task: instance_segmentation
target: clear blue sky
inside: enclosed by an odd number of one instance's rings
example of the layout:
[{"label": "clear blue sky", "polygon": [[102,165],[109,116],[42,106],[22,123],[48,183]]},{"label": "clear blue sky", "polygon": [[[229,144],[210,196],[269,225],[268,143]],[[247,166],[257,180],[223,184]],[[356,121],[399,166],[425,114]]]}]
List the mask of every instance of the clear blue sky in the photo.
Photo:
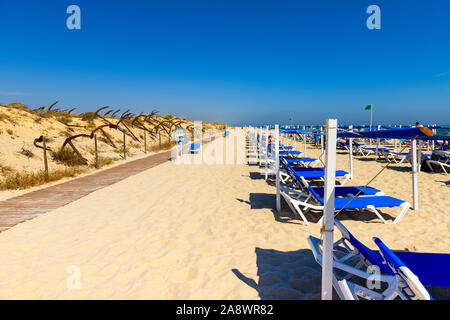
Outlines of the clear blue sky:
[{"label": "clear blue sky", "polygon": [[[289,123],[289,117],[302,124],[323,123],[326,118],[337,117],[340,123],[353,124],[368,123],[369,112],[364,110],[365,105],[374,104],[374,123],[450,123],[450,1],[378,0],[297,0],[291,1],[179,0],[140,1],[96,0],[46,1],[0,0],[0,103],[22,102],[36,108],[60,100],[60,107],[77,107],[79,112],[89,111],[104,105],[131,109],[136,112],[157,110],[186,117],[191,120],[222,121],[232,124]],[[81,30],[70,31],[66,27],[66,7],[75,3],[81,7]],[[381,30],[369,30],[366,26],[366,7],[376,3],[381,9]]]}]

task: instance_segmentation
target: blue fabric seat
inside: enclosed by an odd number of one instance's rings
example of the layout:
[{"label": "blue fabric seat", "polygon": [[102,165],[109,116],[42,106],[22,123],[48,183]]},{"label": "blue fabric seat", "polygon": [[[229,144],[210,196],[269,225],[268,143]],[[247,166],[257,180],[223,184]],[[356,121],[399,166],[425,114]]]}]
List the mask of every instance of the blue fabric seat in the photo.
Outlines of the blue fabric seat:
[{"label": "blue fabric seat", "polygon": [[279,154],[280,156],[285,155],[298,155],[302,154],[302,152],[295,150],[291,150],[293,151],[279,151]]},{"label": "blue fabric seat", "polygon": [[[335,198],[335,209],[338,210],[345,208],[346,209],[362,209],[367,208],[370,204],[376,208],[389,207],[397,207],[403,205],[404,201],[399,199],[388,196],[369,196],[365,197],[339,197]],[[309,190],[322,205],[324,204],[324,198],[319,195],[311,186],[308,186]],[[352,201],[348,203],[351,199]]]},{"label": "blue fabric seat", "polygon": [[[352,200],[348,205],[346,205],[352,197],[343,197],[335,199],[335,209],[339,210],[345,207],[345,209],[361,209],[366,208],[369,204],[376,208],[389,207],[397,207],[403,205],[404,201],[399,199],[388,196],[369,196],[367,197],[357,197]],[[323,203],[323,197],[318,199]]]},{"label": "blue fabric seat", "polygon": [[398,258],[416,274],[424,285],[450,287],[450,254],[434,253],[425,253],[401,251],[393,251]]},{"label": "blue fabric seat", "polygon": [[[364,188],[363,186],[336,186],[335,189],[335,196],[338,197],[346,197],[350,195],[348,194],[354,195],[358,194],[359,196],[370,195],[375,195],[381,192],[381,190],[368,186]],[[323,198],[324,194],[324,187],[312,187],[312,190],[321,198]],[[357,193],[360,192],[359,194]]]},{"label": "blue fabric seat", "polygon": [[293,158],[285,157],[283,155],[283,158],[287,163],[292,164],[298,163],[301,162],[313,162],[318,160],[314,158],[304,157]]},{"label": "blue fabric seat", "polygon": [[[321,167],[313,168],[294,168],[290,166],[291,169],[293,174],[296,178],[300,178],[302,177],[306,179],[323,178],[325,175],[325,168]],[[348,174],[348,172],[341,170],[336,170],[336,177],[342,177]]]},{"label": "blue fabric seat", "polygon": [[[386,250],[387,246],[378,238],[374,238],[375,244],[379,247],[380,251],[370,249],[355,238],[347,229],[348,240],[354,248],[372,264],[378,266],[383,273],[391,275],[395,274],[394,270],[402,266],[407,266],[420,280],[425,285],[450,287],[450,254],[436,253],[428,253],[401,251],[396,251]],[[385,262],[389,259],[389,264]]]}]

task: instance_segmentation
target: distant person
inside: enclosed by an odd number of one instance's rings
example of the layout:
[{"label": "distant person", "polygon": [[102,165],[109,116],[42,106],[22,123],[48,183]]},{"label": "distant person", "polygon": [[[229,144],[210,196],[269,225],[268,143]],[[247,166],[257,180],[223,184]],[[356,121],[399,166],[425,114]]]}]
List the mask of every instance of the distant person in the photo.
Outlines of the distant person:
[{"label": "distant person", "polygon": [[422,127],[422,125],[419,125],[421,124],[417,121],[415,125],[417,127]]},{"label": "distant person", "polygon": [[320,140],[320,136],[319,134],[315,134],[314,137],[314,145],[315,147],[319,147]]},{"label": "distant person", "polygon": [[[442,150],[446,151],[450,151],[450,141],[448,140],[444,140],[442,146]],[[446,133],[447,136],[450,133]]]}]

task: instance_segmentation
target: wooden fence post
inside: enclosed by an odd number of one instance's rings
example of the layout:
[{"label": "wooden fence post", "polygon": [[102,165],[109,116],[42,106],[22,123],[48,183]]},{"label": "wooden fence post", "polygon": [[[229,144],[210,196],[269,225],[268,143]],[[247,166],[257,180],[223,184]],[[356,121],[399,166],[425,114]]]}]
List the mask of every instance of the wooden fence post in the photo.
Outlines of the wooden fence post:
[{"label": "wooden fence post", "polygon": [[144,152],[146,155],[147,151],[147,143],[146,136],[146,132],[144,129]]},{"label": "wooden fence post", "polygon": [[126,158],[126,135],[124,130],[123,132],[123,156],[125,160]]},{"label": "wooden fence post", "polygon": [[94,134],[94,138],[95,154],[95,168],[97,169],[99,168],[98,163],[98,153],[97,142],[97,138],[96,134]]},{"label": "wooden fence post", "polygon": [[44,176],[46,181],[50,180],[49,179],[48,165],[47,156],[46,139],[45,135],[43,138],[43,147],[44,165]]}]

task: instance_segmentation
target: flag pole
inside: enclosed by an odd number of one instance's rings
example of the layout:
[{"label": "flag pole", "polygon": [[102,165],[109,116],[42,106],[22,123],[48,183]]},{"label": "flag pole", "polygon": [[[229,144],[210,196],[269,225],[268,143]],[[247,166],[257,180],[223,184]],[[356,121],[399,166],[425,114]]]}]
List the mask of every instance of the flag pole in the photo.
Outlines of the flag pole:
[{"label": "flag pole", "polygon": [[373,104],[369,105],[371,106],[370,111],[371,109],[370,118],[370,132],[372,129],[372,121],[373,117],[372,119],[373,113]]}]

